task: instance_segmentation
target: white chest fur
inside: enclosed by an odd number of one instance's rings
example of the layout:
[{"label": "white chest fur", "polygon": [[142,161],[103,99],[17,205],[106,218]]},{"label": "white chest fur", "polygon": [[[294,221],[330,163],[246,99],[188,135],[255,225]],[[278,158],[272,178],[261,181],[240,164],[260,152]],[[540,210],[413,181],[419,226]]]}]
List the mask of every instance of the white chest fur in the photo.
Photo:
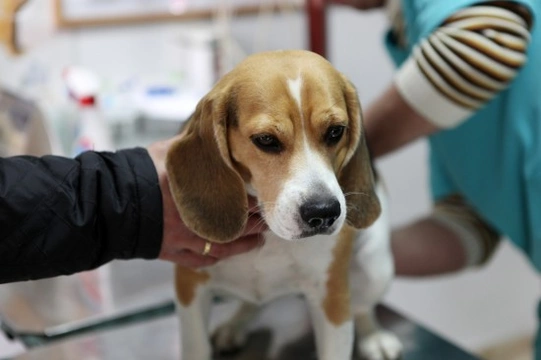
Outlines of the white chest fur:
[{"label": "white chest fur", "polygon": [[333,253],[337,240],[337,236],[316,236],[302,240],[288,241],[280,238],[271,232],[265,234],[266,241],[262,247],[248,253],[242,254],[217,264],[209,270],[211,280],[210,287],[227,293],[251,302],[260,303],[265,302],[286,294],[303,293],[320,290],[325,286],[329,267],[334,258]]},{"label": "white chest fur", "polygon": [[[293,241],[284,240],[269,230],[265,235],[265,243],[261,248],[224,260],[205,270],[210,274],[209,288],[253,303],[263,303],[284,295],[297,293],[310,294],[321,294],[325,292],[329,269],[333,261],[350,261],[350,259],[335,259],[334,251],[340,235],[321,235]],[[372,301],[371,297],[379,296],[379,288],[385,288],[392,277],[393,269],[389,246],[389,217],[387,200],[382,186],[378,185],[376,190],[381,202],[382,212],[378,220],[367,229],[357,231],[354,236],[351,258],[350,275],[355,297],[358,302]],[[371,291],[374,286],[378,287],[378,291]]]}]

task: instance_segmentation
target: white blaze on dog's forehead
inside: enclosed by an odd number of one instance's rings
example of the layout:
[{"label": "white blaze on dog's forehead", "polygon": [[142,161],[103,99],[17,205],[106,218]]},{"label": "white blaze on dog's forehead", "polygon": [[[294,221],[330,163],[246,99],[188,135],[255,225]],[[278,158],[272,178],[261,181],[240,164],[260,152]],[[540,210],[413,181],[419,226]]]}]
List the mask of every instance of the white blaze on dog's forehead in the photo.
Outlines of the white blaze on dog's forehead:
[{"label": "white blaze on dog's forehead", "polygon": [[[294,172],[298,179],[303,179],[300,181],[301,185],[299,190],[303,193],[305,185],[320,182],[327,184],[332,184],[335,179],[333,171],[325,163],[318,151],[310,145],[307,134],[305,121],[302,110],[302,100],[301,96],[302,82],[302,78],[300,74],[294,79],[288,79],[288,85],[291,95],[297,103],[299,109],[303,135],[303,157],[297,159]],[[339,186],[337,189],[331,189],[334,191],[339,190]]]},{"label": "white blaze on dog's forehead", "polygon": [[289,90],[291,95],[297,104],[299,110],[302,128],[303,133],[305,152],[310,150],[307,148],[308,144],[307,137],[305,129],[305,121],[303,116],[302,107],[301,88],[302,90],[302,79],[300,74],[294,79],[287,79],[288,85]]},{"label": "white blaze on dog's forehead", "polygon": [[296,102],[300,110],[302,102],[301,99],[301,95],[302,79],[300,75],[298,75],[296,79],[288,79],[287,81],[289,90],[292,96]]}]

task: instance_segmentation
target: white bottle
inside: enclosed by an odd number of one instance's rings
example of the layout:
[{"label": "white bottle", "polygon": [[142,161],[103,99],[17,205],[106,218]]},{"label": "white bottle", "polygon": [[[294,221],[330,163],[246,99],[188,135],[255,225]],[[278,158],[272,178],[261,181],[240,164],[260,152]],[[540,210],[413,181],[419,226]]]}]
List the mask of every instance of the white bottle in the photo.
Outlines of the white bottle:
[{"label": "white bottle", "polygon": [[106,122],[96,102],[99,87],[99,83],[96,76],[88,70],[78,67],[70,67],[64,71],[64,77],[70,96],[76,103],[78,111],[78,118],[75,124],[75,137],[72,148],[72,155],[75,156],[82,152],[90,150],[99,151],[113,151],[114,147],[110,128]]}]

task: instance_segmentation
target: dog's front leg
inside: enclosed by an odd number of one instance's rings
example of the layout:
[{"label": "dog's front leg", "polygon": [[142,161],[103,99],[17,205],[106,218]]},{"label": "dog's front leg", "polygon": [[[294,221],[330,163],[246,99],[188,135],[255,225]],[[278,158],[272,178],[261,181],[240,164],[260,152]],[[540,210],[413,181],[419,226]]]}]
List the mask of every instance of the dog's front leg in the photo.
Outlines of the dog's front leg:
[{"label": "dog's front leg", "polygon": [[248,326],[249,324],[259,312],[259,307],[254,304],[243,301],[231,319],[222,324],[217,328],[212,336],[213,347],[218,354],[225,353],[232,353],[242,348],[245,344],[248,333]]},{"label": "dog's front leg", "polygon": [[208,331],[209,317],[212,297],[210,290],[206,287],[199,287],[196,292],[194,299],[188,304],[184,304],[180,300],[177,305],[177,312],[179,319],[180,327],[181,360],[212,360],[212,348]]},{"label": "dog's front leg", "polygon": [[358,348],[359,354],[362,358],[367,360],[386,359],[390,360],[399,359],[402,352],[402,345],[399,339],[392,332],[382,329],[376,319],[374,308],[363,309],[359,308],[355,312],[354,319],[355,327],[358,338]]},{"label": "dog's front leg", "polygon": [[[343,304],[338,306],[345,306],[347,310],[341,314],[332,314],[330,308],[325,306],[324,302],[322,297],[307,296],[312,322],[314,328],[318,360],[350,360],[353,352],[354,332],[353,320],[349,314],[349,304],[346,298]],[[335,310],[341,311],[339,308]]]}]

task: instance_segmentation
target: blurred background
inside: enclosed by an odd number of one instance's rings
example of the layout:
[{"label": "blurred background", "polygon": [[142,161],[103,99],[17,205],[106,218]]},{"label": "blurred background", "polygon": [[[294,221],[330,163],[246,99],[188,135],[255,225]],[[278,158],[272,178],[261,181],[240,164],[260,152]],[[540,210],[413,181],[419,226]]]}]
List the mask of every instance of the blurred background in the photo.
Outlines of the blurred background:
[{"label": "blurred background", "polygon": [[[170,136],[190,114],[198,101],[211,87],[215,80],[248,54],[272,49],[311,49],[314,35],[305,1],[294,0],[0,0],[0,156],[25,153],[39,155],[47,153],[72,156],[85,149],[110,150],[126,147],[147,145],[153,141]],[[495,360],[494,349],[504,346],[527,348],[536,328],[535,306],[541,294],[538,278],[520,253],[507,243],[503,243],[492,261],[482,269],[435,279],[397,279],[385,299],[386,303],[469,351]],[[124,263],[113,263],[95,271],[66,278],[0,286],[0,316],[15,325],[26,329],[37,329],[83,318],[98,312],[105,313],[171,297],[171,265],[140,261],[136,273]],[[385,14],[377,11],[363,12],[339,6],[328,6],[326,12],[326,57],[357,86],[364,108],[391,82],[393,69],[381,43],[387,27]],[[420,141],[378,162],[390,192],[394,225],[403,224],[429,211],[426,142]],[[0,357],[24,351],[22,346],[3,339],[0,343]]]}]

